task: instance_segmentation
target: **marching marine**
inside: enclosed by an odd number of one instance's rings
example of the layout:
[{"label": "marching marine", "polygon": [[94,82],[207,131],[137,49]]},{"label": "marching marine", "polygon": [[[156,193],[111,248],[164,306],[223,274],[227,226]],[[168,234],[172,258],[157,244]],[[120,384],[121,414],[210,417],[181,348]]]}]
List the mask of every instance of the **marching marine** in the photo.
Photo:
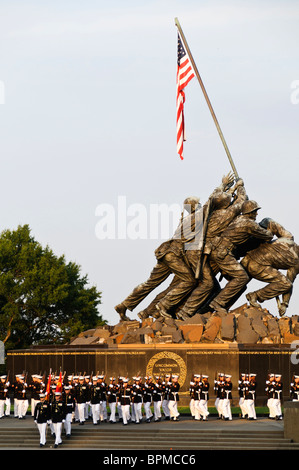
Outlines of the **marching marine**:
[{"label": "marching marine", "polygon": [[119,400],[121,405],[122,413],[122,417],[123,425],[127,425],[130,421],[131,417],[130,413],[131,397],[132,391],[130,386],[128,383],[128,378],[123,378],[122,383],[119,390],[118,397]]},{"label": "marching marine", "polygon": [[200,388],[199,403],[198,403],[200,415],[201,416],[203,421],[207,421],[209,413],[208,409],[209,391],[209,387],[208,376],[206,375],[202,375],[202,380],[200,386]]},{"label": "marching marine", "polygon": [[71,429],[73,417],[75,410],[76,404],[74,396],[72,392],[72,386],[70,385],[65,385],[64,388],[63,397],[63,401],[65,404],[66,410],[66,414],[64,423],[64,427],[67,439],[71,437]]},{"label": "marching marine", "polygon": [[256,390],[257,385],[256,382],[256,374],[250,373],[249,376],[249,380],[246,392],[246,398],[245,396],[246,401],[246,405],[248,412],[248,419],[251,420],[256,420],[255,402]]},{"label": "marching marine", "polygon": [[290,397],[292,401],[299,401],[299,375],[295,375],[294,374],[293,379],[290,385]]},{"label": "marching marine", "polygon": [[43,447],[46,443],[46,438],[47,424],[51,417],[51,411],[49,402],[46,398],[46,393],[40,393],[39,400],[36,404],[33,417],[38,429],[40,437],[40,447]]},{"label": "marching marine", "polygon": [[155,422],[160,421],[162,416],[161,411],[162,401],[163,389],[162,380],[160,376],[156,376],[156,382],[153,386],[152,399],[153,399],[154,411],[154,420]]},{"label": "marching marine", "polygon": [[269,373],[266,382],[266,386],[265,390],[267,398],[267,406],[269,410],[269,419],[275,419],[276,413],[275,414],[274,401],[274,392],[275,376],[273,373]]},{"label": "marching marine", "polygon": [[136,376],[132,378],[134,381],[132,387],[132,405],[134,412],[135,423],[138,424],[142,422],[142,414],[143,392],[143,388],[142,379],[140,376]]},{"label": "marching marine", "polygon": [[62,399],[62,392],[54,392],[55,397],[51,404],[51,410],[50,419],[53,425],[55,437],[54,449],[55,448],[62,444],[61,434],[62,430],[62,425],[65,421],[67,411],[65,402]]},{"label": "marching marine", "polygon": [[171,374],[166,374],[162,383],[163,394],[162,401],[162,407],[163,413],[165,417],[165,420],[170,420],[169,401],[169,397],[171,381]]},{"label": "marching marine", "polygon": [[115,423],[116,421],[116,409],[117,399],[118,387],[115,381],[115,377],[110,377],[110,382],[108,386],[107,387],[107,400],[110,410],[110,415],[109,422],[111,423]]},{"label": "marching marine", "polygon": [[247,406],[246,395],[248,388],[249,381],[248,380],[248,374],[242,373],[239,380],[238,384],[239,402],[239,406],[241,410],[241,418],[244,419],[248,417],[248,411]]},{"label": "marching marine", "polygon": [[169,390],[169,403],[170,419],[174,421],[179,421],[179,415],[178,409],[179,395],[180,385],[178,381],[179,376],[177,375],[172,375],[172,381]]},{"label": "marching marine", "polygon": [[145,381],[143,389],[143,404],[145,412],[145,420],[148,424],[150,422],[153,416],[153,414],[151,410],[152,397],[153,391],[153,385],[154,387],[153,381],[151,376],[147,376],[149,377],[145,377]]},{"label": "marching marine", "polygon": [[4,417],[5,415],[5,411],[4,411],[7,398],[8,397],[9,383],[7,380],[7,375],[2,375],[0,378],[0,419]]}]

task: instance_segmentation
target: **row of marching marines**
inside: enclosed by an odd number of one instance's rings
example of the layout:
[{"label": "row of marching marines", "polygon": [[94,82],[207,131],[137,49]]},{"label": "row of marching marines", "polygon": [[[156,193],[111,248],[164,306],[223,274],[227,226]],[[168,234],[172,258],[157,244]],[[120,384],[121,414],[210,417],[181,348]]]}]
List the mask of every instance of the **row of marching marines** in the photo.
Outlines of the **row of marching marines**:
[{"label": "row of marching marines", "polygon": [[[13,412],[16,418],[22,419],[26,416],[30,402],[31,414],[40,430],[41,436],[40,444],[44,445],[46,424],[50,425],[51,431],[56,437],[55,446],[61,444],[61,428],[64,424],[66,437],[70,437],[72,421],[82,425],[87,419],[91,419],[94,425],[103,422],[116,423],[117,419],[125,425],[131,422],[138,424],[143,421],[143,410],[145,417],[145,422],[160,421],[163,415],[166,420],[179,421],[178,407],[180,386],[179,375],[169,374],[162,377],[145,377],[135,376],[130,379],[126,377],[111,377],[107,381],[105,375],[61,375],[50,374],[47,382],[44,376],[36,374],[31,376],[30,384],[25,374],[15,375],[15,381],[11,383],[7,375],[0,376],[0,418],[10,415],[12,400],[14,405]],[[211,391],[208,375],[193,373],[189,387],[191,417],[195,420],[207,421],[209,413],[208,407]],[[231,406],[233,383],[229,374],[218,373],[214,380],[213,388],[218,419],[232,420]],[[241,418],[256,419],[255,404],[257,387],[256,374],[252,373],[240,375],[238,386],[240,414]],[[282,419],[281,405],[283,386],[281,374],[268,374],[265,389],[270,419]],[[291,400],[299,401],[299,375],[294,375],[289,390]]]}]

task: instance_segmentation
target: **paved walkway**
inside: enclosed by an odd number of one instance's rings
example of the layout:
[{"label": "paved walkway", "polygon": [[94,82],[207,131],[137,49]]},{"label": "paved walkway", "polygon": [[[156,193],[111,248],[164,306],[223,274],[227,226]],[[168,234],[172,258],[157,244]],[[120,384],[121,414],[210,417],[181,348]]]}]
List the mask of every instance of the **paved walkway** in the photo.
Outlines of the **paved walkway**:
[{"label": "paved walkway", "polygon": [[[254,421],[250,421],[236,417],[233,417],[231,421],[223,421],[214,416],[209,417],[208,422],[198,421],[194,421],[189,415],[183,415],[178,422],[168,421],[155,422],[147,423],[144,421],[138,425],[132,423],[128,425],[128,429],[134,428],[140,430],[141,433],[143,429],[160,429],[192,429],[223,430],[230,429],[228,430],[253,431],[283,431],[284,427],[283,420],[276,421],[265,417],[259,417]],[[0,434],[2,429],[11,427],[12,428],[18,427],[27,428],[31,428],[35,426],[33,419],[29,414],[26,418],[21,420],[12,416],[0,419]],[[113,424],[107,423],[101,423],[98,427],[102,429],[106,428],[111,429],[111,428],[116,429],[120,427],[124,429],[123,423],[117,423]],[[94,429],[98,429],[93,424],[91,420],[85,422],[84,426],[79,426],[83,431],[85,427],[91,427]],[[76,427],[80,425],[73,422],[72,426]]]}]

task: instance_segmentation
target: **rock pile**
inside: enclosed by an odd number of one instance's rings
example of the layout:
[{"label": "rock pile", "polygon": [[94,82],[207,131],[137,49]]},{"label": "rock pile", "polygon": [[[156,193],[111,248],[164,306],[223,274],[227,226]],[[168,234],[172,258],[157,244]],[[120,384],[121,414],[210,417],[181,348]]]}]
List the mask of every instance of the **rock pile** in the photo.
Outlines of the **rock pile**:
[{"label": "rock pile", "polygon": [[173,319],[157,319],[149,318],[140,322],[136,320],[128,321],[120,321],[116,326],[107,326],[83,332],[71,341],[69,345],[76,345],[105,344],[109,347],[119,344],[182,343],[233,343],[256,344],[260,343],[267,344],[277,344],[282,343],[289,344],[296,340],[299,341],[299,316],[274,317],[268,310],[250,307],[246,304],[222,316],[214,313],[197,314],[185,321]]}]

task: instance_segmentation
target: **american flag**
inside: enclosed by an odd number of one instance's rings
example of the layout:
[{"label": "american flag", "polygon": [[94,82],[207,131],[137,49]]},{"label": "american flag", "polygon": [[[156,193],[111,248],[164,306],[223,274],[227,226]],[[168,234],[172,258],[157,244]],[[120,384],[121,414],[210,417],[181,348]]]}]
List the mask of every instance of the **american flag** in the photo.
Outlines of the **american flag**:
[{"label": "american flag", "polygon": [[177,122],[176,120],[177,128],[177,151],[182,161],[183,159],[183,143],[185,140],[185,131],[184,114],[184,110],[185,94],[184,89],[189,82],[195,75],[191,65],[187,54],[184,47],[180,36],[178,32],[178,38],[177,77]]}]

